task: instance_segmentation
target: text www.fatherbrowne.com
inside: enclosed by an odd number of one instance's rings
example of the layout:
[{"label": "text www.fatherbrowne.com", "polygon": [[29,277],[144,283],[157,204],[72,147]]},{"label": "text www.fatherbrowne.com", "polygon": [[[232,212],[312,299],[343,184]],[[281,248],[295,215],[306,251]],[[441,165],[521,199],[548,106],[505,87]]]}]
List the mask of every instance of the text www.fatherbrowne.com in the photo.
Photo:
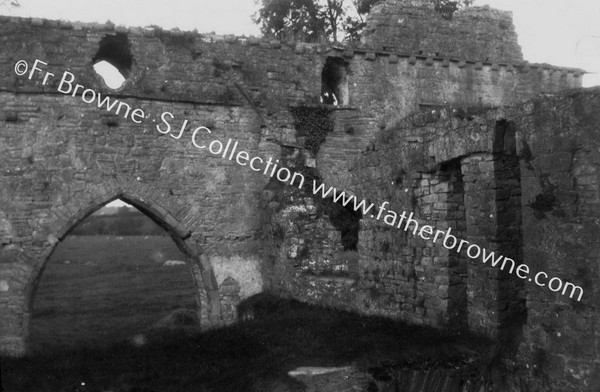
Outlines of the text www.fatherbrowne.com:
[{"label": "text www.fatherbrowne.com", "polygon": [[[548,273],[539,272],[532,276],[528,265],[524,264],[517,265],[515,260],[494,252],[490,252],[483,248],[466,240],[458,238],[451,234],[451,227],[445,231],[436,229],[429,225],[420,225],[411,212],[407,217],[405,211],[400,214],[386,208],[390,202],[384,201],[377,209],[377,215],[373,216],[376,220],[380,220],[385,211],[383,222],[388,225],[406,231],[411,230],[414,235],[436,243],[440,241],[445,248],[459,252],[464,251],[470,259],[480,259],[484,264],[489,262],[492,267],[498,267],[502,270],[514,274],[520,279],[526,279],[541,287],[546,287],[554,292],[559,292],[572,298],[577,295],[577,300],[581,301],[584,289],[569,282],[563,282],[560,278],[554,277],[549,279]],[[340,192],[331,186],[326,191],[323,183],[317,187],[313,179],[313,194],[320,193],[323,198],[331,196],[335,202],[339,202],[343,205],[352,207],[356,211],[360,210],[365,215],[371,213],[375,205],[371,203],[367,203],[364,199],[359,202],[354,195],[347,195],[345,191]]]},{"label": "text www.fatherbrowne.com", "polygon": [[[376,208],[374,203],[369,203],[363,199],[359,201],[356,196],[344,191],[339,191],[333,187],[327,187],[313,179],[311,192],[324,198],[331,197],[335,203],[350,207],[368,217],[379,220],[383,217],[383,223],[407,231],[411,230],[413,235],[442,245],[449,250],[462,251],[471,259],[480,259],[483,264],[489,263],[493,267],[514,274],[520,279],[526,280],[571,298],[577,297],[577,301],[581,301],[584,289],[569,282],[564,282],[558,277],[550,277],[544,272],[538,272],[533,276],[527,264],[516,264],[515,260],[488,250],[466,240],[460,239],[451,234],[451,227],[445,231],[436,229],[432,226],[419,223],[411,212],[408,216],[404,210],[401,215],[388,208],[389,202],[385,201]],[[229,138],[224,145],[219,139],[213,139],[206,146],[200,139],[199,133],[212,134],[209,128],[200,125],[191,132],[191,142],[194,147],[201,150],[207,149],[213,155],[236,162],[239,166],[247,166],[252,170],[276,179],[283,183],[303,189],[305,184],[305,179],[303,175],[278,165],[280,160],[270,158],[265,159],[259,156],[252,156],[244,150],[238,150],[238,142]],[[58,92],[75,97],[79,96],[84,103],[97,104],[98,108],[114,113],[139,124],[150,121],[156,123],[156,117],[148,115],[142,108],[132,108],[129,104],[107,96],[103,96],[92,89],[74,83],[76,77],[71,73],[64,70],[57,88]],[[48,64],[36,59],[31,69],[26,61],[20,60],[15,65],[15,73],[20,76],[27,75],[28,79],[43,75],[42,85],[46,85],[55,75],[38,67]],[[161,134],[167,134],[175,139],[180,139],[186,130],[189,122],[186,118],[179,129],[173,133],[174,114],[164,111],[160,116],[161,124],[156,124],[156,129]]]}]

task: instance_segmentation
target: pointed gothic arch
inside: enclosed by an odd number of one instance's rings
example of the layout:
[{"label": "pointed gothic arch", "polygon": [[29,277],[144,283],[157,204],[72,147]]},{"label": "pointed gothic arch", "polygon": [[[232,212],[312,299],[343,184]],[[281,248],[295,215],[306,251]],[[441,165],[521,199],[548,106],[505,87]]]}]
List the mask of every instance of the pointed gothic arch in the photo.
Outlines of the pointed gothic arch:
[{"label": "pointed gothic arch", "polygon": [[[59,208],[62,212],[55,211],[51,224],[45,224],[47,231],[49,226],[58,228],[53,232],[48,233],[48,241],[40,255],[30,262],[32,269],[24,289],[23,302],[22,338],[27,351],[29,344],[30,317],[37,286],[47,263],[58,243],[66,237],[72,230],[76,226],[87,217],[107,204],[117,199],[123,200],[138,209],[168,232],[172,239],[183,254],[193,271],[193,275],[197,290],[199,308],[200,327],[207,328],[221,325],[221,307],[217,281],[209,259],[203,254],[203,250],[197,242],[192,230],[184,224],[184,220],[169,211],[168,206],[182,207],[172,198],[161,195],[157,197],[150,188],[136,183],[136,190],[124,190],[119,186],[103,188],[104,192],[95,193],[91,190],[87,192],[86,197],[74,199]],[[68,216],[64,211],[75,211]]]}]

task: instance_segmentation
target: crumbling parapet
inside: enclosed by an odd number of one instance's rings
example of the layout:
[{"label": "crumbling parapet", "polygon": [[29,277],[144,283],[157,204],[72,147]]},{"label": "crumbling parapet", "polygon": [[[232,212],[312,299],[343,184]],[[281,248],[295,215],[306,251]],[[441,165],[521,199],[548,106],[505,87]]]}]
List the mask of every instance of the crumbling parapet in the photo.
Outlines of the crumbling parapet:
[{"label": "crumbling parapet", "polygon": [[483,7],[471,7],[455,13],[449,21],[435,11],[432,2],[397,0],[387,0],[375,5],[368,16],[362,39],[362,43],[366,46],[393,52],[398,52],[429,56],[462,58],[475,61],[509,63],[518,63],[524,61],[512,20],[512,13]]}]

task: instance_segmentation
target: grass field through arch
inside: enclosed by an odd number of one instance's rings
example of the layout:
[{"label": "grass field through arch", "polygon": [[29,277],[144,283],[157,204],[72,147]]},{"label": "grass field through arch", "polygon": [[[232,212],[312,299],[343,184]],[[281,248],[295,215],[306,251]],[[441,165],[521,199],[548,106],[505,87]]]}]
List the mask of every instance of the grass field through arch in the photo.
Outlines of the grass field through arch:
[{"label": "grass field through arch", "polygon": [[48,261],[34,295],[30,339],[33,350],[38,352],[65,348],[88,347],[100,347],[123,340],[130,339],[177,308],[196,309],[196,292],[190,265],[164,266],[165,260],[186,260],[169,236],[71,236],[66,237],[58,246]]}]

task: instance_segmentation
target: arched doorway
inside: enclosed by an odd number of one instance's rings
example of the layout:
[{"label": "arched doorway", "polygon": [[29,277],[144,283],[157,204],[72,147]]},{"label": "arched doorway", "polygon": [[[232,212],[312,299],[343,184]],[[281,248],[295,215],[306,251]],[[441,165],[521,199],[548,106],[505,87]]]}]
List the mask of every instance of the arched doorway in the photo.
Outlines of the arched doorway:
[{"label": "arched doorway", "polygon": [[158,225],[142,212],[131,205],[119,200],[115,200],[89,215],[75,226],[55,247],[47,262],[35,290],[31,310],[29,347],[31,351],[38,352],[47,349],[89,347],[99,347],[125,340],[132,340],[139,345],[153,329],[199,329],[200,325],[198,312],[200,308],[197,287],[203,288],[201,282],[195,282],[193,272],[185,254],[181,251],[165,230]]},{"label": "arched doorway", "polygon": [[[38,291],[38,286],[42,279],[52,257],[60,257],[59,246],[62,242],[68,241],[68,238],[83,221],[101,208],[115,200],[119,199],[133,206],[165,231],[168,235],[163,237],[163,242],[169,245],[170,251],[154,259],[162,261],[163,267],[173,267],[164,265],[168,260],[162,260],[169,257],[169,252],[177,251],[183,260],[175,258],[170,260],[183,261],[188,272],[192,270],[191,278],[194,285],[196,310],[201,328],[220,325],[220,304],[216,281],[209,260],[201,255],[202,250],[195,246],[193,233],[185,228],[180,219],[176,218],[166,209],[157,204],[150,195],[136,196],[129,192],[125,192],[121,189],[116,195],[107,198],[100,202],[98,196],[91,197],[88,204],[79,203],[79,212],[64,220],[55,222],[55,227],[59,227],[56,233],[56,241],[39,258],[31,274],[24,293],[23,342],[28,352],[31,348],[30,333],[32,329],[31,317],[36,311],[34,304]],[[121,240],[115,241],[126,241],[123,235]]]}]

